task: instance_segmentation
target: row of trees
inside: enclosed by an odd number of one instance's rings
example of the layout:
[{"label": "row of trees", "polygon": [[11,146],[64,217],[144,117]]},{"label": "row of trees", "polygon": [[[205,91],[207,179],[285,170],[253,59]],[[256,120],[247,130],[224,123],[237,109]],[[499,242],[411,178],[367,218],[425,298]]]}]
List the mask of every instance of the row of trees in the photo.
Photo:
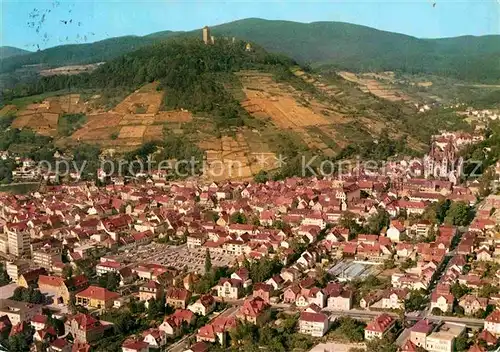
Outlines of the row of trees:
[{"label": "row of trees", "polygon": [[30,286],[29,288],[21,287],[17,287],[14,291],[13,296],[10,298],[17,301],[22,301],[35,304],[41,304],[43,303],[45,299],[43,294],[38,289],[34,289],[34,288]]}]

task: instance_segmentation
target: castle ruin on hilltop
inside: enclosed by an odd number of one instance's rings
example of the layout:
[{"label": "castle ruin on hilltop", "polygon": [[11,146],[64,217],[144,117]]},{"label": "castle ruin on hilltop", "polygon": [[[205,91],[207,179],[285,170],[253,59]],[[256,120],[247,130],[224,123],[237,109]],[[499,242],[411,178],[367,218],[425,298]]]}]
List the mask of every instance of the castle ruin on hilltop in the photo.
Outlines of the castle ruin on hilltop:
[{"label": "castle ruin on hilltop", "polygon": [[[216,43],[215,42],[215,38],[212,34],[211,36],[210,28],[207,26],[206,26],[202,28],[202,36],[203,42],[207,45]],[[252,47],[250,43],[246,43],[245,50],[248,51],[252,51]],[[235,37],[231,37],[232,43],[236,42],[235,41]],[[228,40],[229,40],[229,38],[225,38]]]},{"label": "castle ruin on hilltop", "polygon": [[204,26],[202,30],[202,35],[203,41],[206,45],[215,43],[215,39],[214,36],[211,36],[210,29],[208,26]]}]

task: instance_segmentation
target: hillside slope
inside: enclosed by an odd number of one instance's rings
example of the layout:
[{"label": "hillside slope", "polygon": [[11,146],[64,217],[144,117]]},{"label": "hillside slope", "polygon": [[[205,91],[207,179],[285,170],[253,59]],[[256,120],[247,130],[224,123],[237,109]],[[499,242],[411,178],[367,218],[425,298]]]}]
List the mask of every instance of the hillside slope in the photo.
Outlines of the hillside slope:
[{"label": "hillside slope", "polygon": [[62,66],[76,64],[83,64],[107,61],[126,53],[133,51],[152,44],[160,40],[166,39],[177,34],[177,32],[165,31],[155,35],[150,35],[141,37],[137,36],[127,36],[112,38],[88,44],[75,44],[59,46],[21,56],[8,58],[0,62],[0,72],[11,72],[25,65],[42,64],[46,64],[50,66]]},{"label": "hillside slope", "polygon": [[288,21],[271,21],[259,19],[246,19],[213,27],[213,33],[217,36],[235,36],[242,39],[253,41],[271,51],[284,53],[303,63],[309,63],[314,66],[330,65],[339,69],[357,71],[394,71],[399,70],[411,73],[429,73],[450,76],[466,80],[494,81],[500,79],[500,62],[498,58],[500,51],[500,36],[464,37],[437,39],[421,39],[401,34],[377,30],[369,27],[339,22],[315,22],[307,24]]},{"label": "hillside slope", "polygon": [[6,46],[1,46],[0,49],[0,60],[2,60],[11,57],[29,54],[32,52],[14,47]]},{"label": "hillside slope", "polygon": [[[421,39],[401,34],[377,30],[369,27],[339,22],[322,22],[304,23],[256,19],[245,19],[212,27],[212,34],[218,37],[227,36],[254,42],[272,52],[283,53],[302,63],[307,63],[317,67],[321,66],[354,71],[404,71],[410,73],[429,73],[455,77],[463,80],[492,82],[500,79],[500,36],[484,36],[480,37],[468,36],[439,39]],[[9,72],[26,64],[45,63],[52,66],[95,62],[108,60],[123,54],[173,36],[193,36],[200,37],[200,29],[189,32],[176,32],[166,31],[155,33],[142,37],[129,36],[110,39],[90,44],[66,45],[52,48],[20,57],[4,60],[0,66],[0,72]]]},{"label": "hillside slope", "polygon": [[[248,50],[246,41],[217,39],[214,45],[206,45],[198,38],[172,38],[167,41],[134,51],[109,61],[90,73],[42,77],[32,84],[1,92],[7,104],[0,113],[11,128],[0,132],[4,147],[10,150],[33,150],[31,131],[53,140],[59,149],[74,148],[83,143],[111,154],[129,152],[132,161],[137,154],[148,155],[153,146],[159,146],[163,159],[188,159],[194,154],[223,178],[234,178],[233,169],[218,173],[221,165],[242,165],[242,173],[235,177],[247,178],[254,176],[263,170],[278,171],[280,177],[300,174],[302,157],[339,158],[362,157],[380,161],[396,154],[417,154],[424,151],[431,135],[442,129],[452,130],[467,127],[457,114],[438,111],[416,116],[414,107],[399,100],[389,101],[363,91],[356,85],[335,74],[314,74],[300,68],[295,61],[284,56],[270,53],[257,45]],[[124,97],[107,107],[98,101],[117,93]],[[279,171],[274,159],[281,154],[290,162]]]}]

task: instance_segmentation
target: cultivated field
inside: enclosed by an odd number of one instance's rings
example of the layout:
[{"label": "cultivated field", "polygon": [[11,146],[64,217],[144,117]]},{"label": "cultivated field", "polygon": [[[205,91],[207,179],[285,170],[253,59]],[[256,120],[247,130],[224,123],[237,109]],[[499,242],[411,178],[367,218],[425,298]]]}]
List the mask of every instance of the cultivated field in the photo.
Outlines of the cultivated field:
[{"label": "cultivated field", "polygon": [[348,81],[358,84],[363,92],[372,94],[380,98],[392,101],[410,101],[411,99],[405,94],[392,86],[393,80],[390,75],[374,74],[365,74],[359,75],[345,71],[337,73],[343,78]]},{"label": "cultivated field", "polygon": [[234,137],[227,136],[207,138],[199,142],[198,146],[206,152],[206,167],[204,176],[210,180],[239,179],[247,179],[251,178],[261,170],[270,170],[275,168],[275,154],[271,152],[268,146],[260,137],[257,131],[254,131],[244,128],[238,131]]},{"label": "cultivated field", "polygon": [[122,150],[129,150],[135,148],[148,141],[161,140],[163,137],[163,125],[167,123],[184,123],[192,120],[192,114],[186,111],[160,111],[161,104],[163,97],[163,92],[157,90],[157,84],[153,83],[145,86],[128,96],[113,109],[108,112],[87,115],[87,123],[70,137],[75,140],[98,144],[104,147],[121,147]]},{"label": "cultivated field", "polygon": [[331,106],[318,101],[312,97],[296,91],[290,86],[276,83],[270,75],[254,72],[244,72],[239,75],[243,85],[243,89],[247,99],[242,102],[242,106],[252,115],[257,118],[264,119],[270,119],[277,127],[298,133],[305,144],[312,149],[318,150],[329,156],[333,156],[336,152],[317,134],[311,133],[310,128],[314,127],[323,130],[329,130],[333,125],[349,123],[349,119],[333,110]]},{"label": "cultivated field", "polygon": [[82,100],[79,94],[71,94],[67,95],[50,97],[39,103],[33,103],[28,105],[16,113],[16,117],[12,124],[12,127],[21,129],[24,128],[29,128],[42,135],[51,136],[56,136],[59,117],[63,114],[68,114],[83,113],[87,112],[87,106]]}]

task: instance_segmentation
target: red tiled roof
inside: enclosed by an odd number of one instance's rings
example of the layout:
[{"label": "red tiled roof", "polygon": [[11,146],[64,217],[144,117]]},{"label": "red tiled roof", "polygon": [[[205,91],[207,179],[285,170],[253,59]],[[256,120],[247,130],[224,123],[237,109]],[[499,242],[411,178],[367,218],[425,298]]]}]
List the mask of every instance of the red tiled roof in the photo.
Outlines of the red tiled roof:
[{"label": "red tiled roof", "polygon": [[202,337],[214,338],[216,335],[216,333],[224,332],[228,331],[236,326],[236,321],[234,317],[227,317],[219,316],[211,323],[206,325],[199,329],[198,335]]},{"label": "red tiled roof", "polygon": [[171,316],[171,317],[177,318],[182,321],[184,321],[190,323],[194,317],[194,313],[192,311],[185,309],[177,309]]},{"label": "red tiled roof", "polygon": [[143,341],[127,341],[123,343],[122,347],[129,349],[138,351],[140,350],[147,349],[149,345],[149,344]]},{"label": "red tiled roof", "polygon": [[384,332],[393,324],[395,320],[390,316],[389,315],[384,313],[380,315],[373,320],[367,325],[366,330],[383,333]]},{"label": "red tiled roof", "polygon": [[498,310],[493,311],[486,319],[487,322],[496,323],[496,324],[500,324],[500,309],[496,309]]},{"label": "red tiled roof", "polygon": [[191,297],[191,292],[185,289],[181,288],[170,288],[167,292],[166,297],[169,299],[181,300],[186,301]]},{"label": "red tiled roof", "polygon": [[40,275],[38,279],[38,285],[51,286],[55,287],[59,287],[64,285],[64,279],[61,277],[54,276]]},{"label": "red tiled roof", "polygon": [[46,315],[38,314],[32,317],[31,322],[35,323],[46,324],[48,319],[48,317]]},{"label": "red tiled roof", "polygon": [[257,283],[253,286],[253,290],[254,292],[259,291],[270,292],[273,290],[273,286],[265,283]]},{"label": "red tiled roof", "polygon": [[51,344],[51,348],[52,347],[59,349],[62,349],[69,343],[64,339],[59,338],[59,339],[54,340]]},{"label": "red tiled roof", "polygon": [[411,331],[428,334],[433,328],[433,326],[431,322],[425,319],[423,319],[419,321],[411,328]]},{"label": "red tiled roof", "polygon": [[206,343],[202,341],[201,341],[192,345],[189,349],[194,352],[208,352],[209,350],[209,345]]},{"label": "red tiled roof", "polygon": [[245,300],[241,308],[240,309],[239,313],[245,316],[257,317],[261,315],[269,306],[263,299],[259,297],[249,299]]},{"label": "red tiled roof", "polygon": [[305,312],[301,312],[300,316],[300,320],[302,321],[313,322],[322,323],[326,323],[328,319],[328,318],[325,314],[321,313]]},{"label": "red tiled roof", "polygon": [[490,332],[488,330],[484,329],[478,336],[478,339],[485,341],[488,345],[493,345],[497,343],[498,339]]},{"label": "red tiled roof", "polygon": [[409,338],[401,348],[401,352],[415,352],[417,351],[417,347]]},{"label": "red tiled roof", "polygon": [[87,314],[81,313],[74,315],[71,319],[75,320],[77,323],[80,329],[87,331],[92,330],[96,328],[101,328],[102,324],[97,320],[91,316]]},{"label": "red tiled roof", "polygon": [[104,288],[97,286],[89,286],[88,288],[78,293],[76,296],[86,298],[93,299],[101,301],[107,301],[116,299],[121,296],[120,295],[114,292],[110,291],[105,288]]}]

